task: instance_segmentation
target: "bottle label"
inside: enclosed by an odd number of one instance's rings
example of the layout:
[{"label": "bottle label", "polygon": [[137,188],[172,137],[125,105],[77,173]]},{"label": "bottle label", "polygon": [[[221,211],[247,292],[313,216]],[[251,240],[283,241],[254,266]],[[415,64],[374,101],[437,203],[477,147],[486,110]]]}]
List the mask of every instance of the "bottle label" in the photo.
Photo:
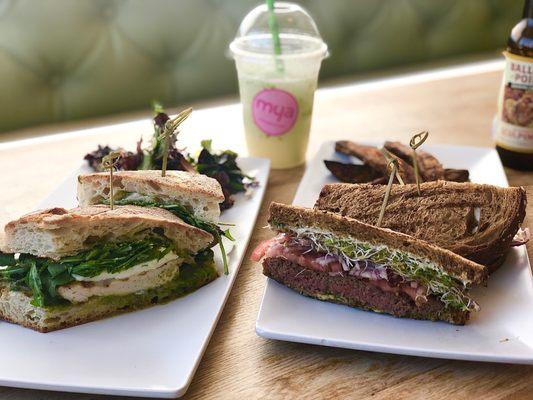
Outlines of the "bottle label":
[{"label": "bottle label", "polygon": [[533,59],[512,54],[508,52],[504,52],[506,59],[506,63],[500,97],[498,116],[498,126],[496,132],[496,142],[499,146],[512,151],[523,153],[533,153]]},{"label": "bottle label", "polygon": [[298,103],[294,96],[290,93],[283,90],[274,89],[265,89],[257,93],[254,97],[252,103],[252,113],[255,124],[268,136],[280,136],[290,131],[296,122],[298,115]]}]

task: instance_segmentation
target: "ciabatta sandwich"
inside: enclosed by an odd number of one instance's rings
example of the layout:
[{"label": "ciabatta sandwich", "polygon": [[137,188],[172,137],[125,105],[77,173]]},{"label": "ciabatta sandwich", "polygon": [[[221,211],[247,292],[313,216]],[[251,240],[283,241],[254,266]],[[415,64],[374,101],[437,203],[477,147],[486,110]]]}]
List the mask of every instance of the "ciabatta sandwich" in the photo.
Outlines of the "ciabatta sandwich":
[{"label": "ciabatta sandwich", "polygon": [[164,209],[132,206],[117,206],[112,210],[106,206],[91,206],[86,208],[67,210],[60,208],[49,209],[24,216],[6,225],[3,251],[0,255],[0,318],[43,332],[47,332],[88,322],[111,315],[141,308],[168,301],[188,293],[208,283],[217,277],[212,251],[208,249],[213,240],[213,235],[184,223],[181,219]]},{"label": "ciabatta sandwich", "polygon": [[[485,265],[492,271],[502,264],[508,251],[513,243],[513,239],[519,230],[525,216],[526,196],[524,189],[519,187],[506,188],[489,185],[438,181],[420,184],[421,193],[419,197],[416,184],[396,185],[392,187],[381,226],[416,237],[452,251],[477,263]],[[324,186],[314,208],[341,214],[369,224],[375,224],[378,219],[386,187],[382,185],[360,184],[330,184]]]},{"label": "ciabatta sandwich", "polygon": [[[224,230],[219,227],[220,205],[225,199],[220,185],[216,180],[204,175],[180,171],[167,171],[165,177],[161,177],[161,171],[151,170],[145,171],[118,171],[113,174],[114,196],[114,204],[121,205],[132,205],[162,208],[174,214],[189,224],[205,231],[214,236],[214,244],[219,242],[225,269],[227,265],[226,256],[222,240],[223,236],[233,240],[228,230]],[[96,204],[109,204],[109,173],[92,173],[79,176],[77,194],[80,207],[85,207]]]},{"label": "ciabatta sandwich", "polygon": [[478,308],[474,300],[469,297],[467,290],[470,286],[485,283],[487,272],[485,267],[463,258],[451,252],[407,235],[376,227],[329,212],[271,203],[269,225],[279,235],[257,247],[252,256],[253,261],[262,261],[263,274],[306,296],[395,316],[463,324],[468,320],[470,312]]},{"label": "ciabatta sandwich", "polygon": [[[181,206],[190,214],[196,218],[211,223],[217,223],[220,215],[219,204],[225,199],[220,185],[216,180],[201,174],[197,174],[184,171],[166,171],[166,176],[162,178],[160,170],[144,170],[139,171],[117,171],[113,173],[114,195],[115,204],[125,205],[130,204],[138,205],[142,203],[168,206],[175,205]],[[80,207],[85,207],[96,204],[109,204],[109,173],[92,173],[80,175],[78,179],[77,195]]]}]

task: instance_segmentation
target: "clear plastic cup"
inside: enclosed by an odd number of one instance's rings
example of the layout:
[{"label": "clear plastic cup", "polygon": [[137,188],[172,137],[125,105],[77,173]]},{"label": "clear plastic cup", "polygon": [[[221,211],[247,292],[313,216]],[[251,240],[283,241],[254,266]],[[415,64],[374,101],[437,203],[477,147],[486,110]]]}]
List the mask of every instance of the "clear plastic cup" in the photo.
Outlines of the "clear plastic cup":
[{"label": "clear plastic cup", "polygon": [[230,45],[230,51],[236,63],[241,101],[243,107],[244,127],[249,155],[270,158],[272,167],[277,169],[294,167],[304,163],[308,143],[313,107],[313,103],[321,62],[327,54],[327,46],[322,39],[313,20],[303,8],[296,4],[280,2],[275,4],[274,13],[279,29],[281,54],[276,55],[269,20],[272,21],[272,14],[265,5],[258,6],[245,17],[240,26],[237,36]]}]

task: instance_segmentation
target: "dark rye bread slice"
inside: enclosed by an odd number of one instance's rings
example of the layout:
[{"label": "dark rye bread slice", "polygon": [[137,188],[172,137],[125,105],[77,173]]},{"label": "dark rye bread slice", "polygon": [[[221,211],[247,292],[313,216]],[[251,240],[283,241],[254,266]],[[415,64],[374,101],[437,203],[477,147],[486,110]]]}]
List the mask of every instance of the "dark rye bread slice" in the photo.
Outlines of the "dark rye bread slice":
[{"label": "dark rye bread slice", "polygon": [[[389,178],[383,175],[382,175],[367,165],[361,164],[357,164],[345,163],[332,160],[324,160],[324,163],[327,169],[338,179],[342,182],[349,183],[361,183],[386,184]],[[442,179],[447,181],[462,182],[469,182],[469,170],[451,169],[444,169],[444,175]]]},{"label": "dark rye bread slice", "polygon": [[[443,166],[434,156],[420,149],[417,152],[417,160],[419,171],[423,181],[434,181],[444,179],[445,173]],[[413,165],[413,150],[408,146],[396,141],[397,142],[386,141],[384,146],[387,150],[411,165]]]},{"label": "dark rye bread slice", "polygon": [[369,283],[363,279],[348,275],[344,276],[337,275],[333,276],[305,268],[283,258],[265,258],[263,262],[263,274],[292,289],[303,295],[322,300],[381,313],[386,313],[398,317],[437,321],[445,321],[453,324],[464,325],[469,317],[469,311],[447,309],[441,301],[433,296],[428,296],[428,301],[417,305],[406,293],[396,293],[384,291],[378,287]]},{"label": "dark rye bread slice", "polygon": [[[382,227],[407,234],[445,248],[473,261],[488,266],[492,270],[502,263],[514,236],[517,232],[525,216],[526,198],[524,189],[519,187],[505,188],[487,185],[438,181],[421,184],[421,196],[417,195],[416,185],[394,185],[391,191],[382,223]],[[337,213],[370,224],[375,224],[378,218],[385,190],[385,185],[371,185],[332,184],[324,186],[314,208]],[[476,222],[476,209],[479,210],[479,223]]]},{"label": "dark rye bread slice", "polygon": [[[388,162],[385,157],[377,147],[362,145],[349,141],[336,141],[335,150],[346,155],[353,156],[361,160],[366,165],[377,171],[380,175],[389,176],[390,172],[388,166]],[[416,182],[413,167],[393,154],[391,154],[398,162],[398,173],[406,184]]]},{"label": "dark rye bread slice", "polygon": [[459,169],[446,168],[444,171],[444,176],[443,180],[457,182],[468,182],[470,181],[469,176],[469,170]]},{"label": "dark rye bread slice", "polygon": [[375,183],[387,183],[387,178],[367,165],[353,164],[347,164],[331,160],[324,160],[324,164],[332,173],[336,177],[342,182],[353,183],[366,183],[370,182]]},{"label": "dark rye bread slice", "polygon": [[349,236],[357,240],[377,245],[385,245],[390,248],[409,253],[416,257],[428,260],[441,268],[449,274],[467,285],[485,283],[487,272],[485,267],[462,257],[449,251],[408,235],[387,229],[380,228],[364,223],[352,218],[347,218],[337,214],[316,209],[310,209],[271,202],[269,222],[273,229],[283,232],[291,232],[298,228],[311,228],[320,229],[341,237]]}]

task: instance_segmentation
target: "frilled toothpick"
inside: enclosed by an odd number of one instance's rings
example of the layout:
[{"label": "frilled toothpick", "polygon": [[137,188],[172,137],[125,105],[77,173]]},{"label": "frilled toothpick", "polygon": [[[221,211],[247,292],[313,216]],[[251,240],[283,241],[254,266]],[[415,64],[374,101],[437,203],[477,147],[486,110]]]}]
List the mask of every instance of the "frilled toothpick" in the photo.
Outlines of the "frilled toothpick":
[{"label": "frilled toothpick", "polygon": [[164,148],[162,164],[162,171],[161,176],[164,177],[166,176],[166,172],[168,159],[169,143],[170,139],[179,126],[183,121],[189,117],[193,110],[191,107],[182,111],[173,119],[168,120],[165,124],[164,130],[163,132]]},{"label": "frilled toothpick", "polygon": [[391,156],[389,152],[386,149],[382,148],[381,151],[387,160],[388,161],[387,168],[391,167],[391,171],[385,193],[381,207],[380,213],[377,221],[376,226],[380,226],[382,222],[392,187],[395,175],[399,182],[403,185],[403,181],[398,173],[398,167],[399,167],[397,159]]},{"label": "frilled toothpick", "polygon": [[104,170],[109,170],[109,197],[110,207],[113,211],[114,207],[114,195],[113,176],[113,172],[121,156],[121,151],[114,151],[103,157],[102,162],[102,166]]},{"label": "frilled toothpick", "polygon": [[414,135],[413,136],[410,141],[410,146],[413,151],[413,157],[412,155],[414,174],[415,172],[415,178],[417,186],[417,191],[419,196],[421,195],[420,186],[420,177],[416,149],[422,145],[425,142],[429,135],[429,131],[424,131]]}]

